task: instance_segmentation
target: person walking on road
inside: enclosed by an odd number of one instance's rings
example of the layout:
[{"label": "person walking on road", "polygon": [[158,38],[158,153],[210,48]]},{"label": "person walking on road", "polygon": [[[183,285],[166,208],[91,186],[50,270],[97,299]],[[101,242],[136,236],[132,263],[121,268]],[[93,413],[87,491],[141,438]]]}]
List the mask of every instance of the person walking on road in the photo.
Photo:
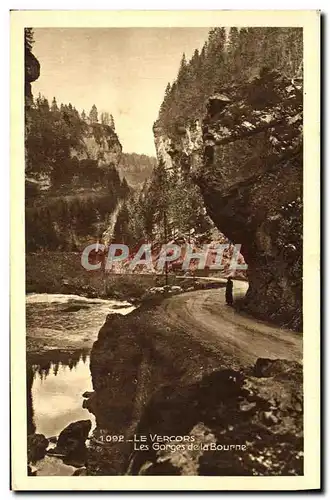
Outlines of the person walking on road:
[{"label": "person walking on road", "polygon": [[232,306],[233,304],[233,282],[231,278],[229,276],[227,279],[225,296],[226,302],[227,305]]}]

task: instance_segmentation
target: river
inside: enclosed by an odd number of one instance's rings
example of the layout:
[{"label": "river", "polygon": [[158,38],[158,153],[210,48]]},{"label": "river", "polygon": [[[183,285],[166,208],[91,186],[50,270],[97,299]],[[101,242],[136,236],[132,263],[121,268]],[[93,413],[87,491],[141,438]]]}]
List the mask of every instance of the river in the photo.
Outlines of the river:
[{"label": "river", "polygon": [[[98,335],[98,331],[104,323],[107,315],[112,313],[127,314],[136,308],[126,301],[95,299],[91,299],[76,295],[50,294],[28,294],[26,300],[27,350],[28,384],[28,434],[35,433],[43,434],[48,438],[58,435],[71,422],[88,419],[92,422],[92,433],[96,425],[94,415],[82,406],[84,392],[93,390],[89,366],[91,348]],[[74,468],[65,464],[57,457],[47,456],[35,464],[36,475],[72,475]]]}]

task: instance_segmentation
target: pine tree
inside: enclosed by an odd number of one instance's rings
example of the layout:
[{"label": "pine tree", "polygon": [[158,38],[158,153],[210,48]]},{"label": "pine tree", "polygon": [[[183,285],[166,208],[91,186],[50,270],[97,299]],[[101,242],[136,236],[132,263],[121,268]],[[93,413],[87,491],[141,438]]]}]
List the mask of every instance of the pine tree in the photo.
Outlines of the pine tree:
[{"label": "pine tree", "polygon": [[57,104],[56,99],[54,96],[52,102],[51,107],[51,111],[54,112],[58,112],[59,110]]},{"label": "pine tree", "polygon": [[168,83],[165,89],[165,92],[163,101],[160,107],[160,114],[162,114],[166,113],[167,108],[170,101],[171,95],[171,85],[172,84]]},{"label": "pine tree", "polygon": [[126,203],[124,202],[118,214],[114,228],[114,241],[117,243],[123,243],[129,245],[132,241],[132,237],[130,231],[129,224],[130,216],[128,208]]},{"label": "pine tree", "polygon": [[39,110],[45,113],[48,113],[50,110],[49,103],[47,99],[39,94],[37,101],[38,102],[38,106]]},{"label": "pine tree", "polygon": [[102,112],[100,116],[100,123],[103,125],[107,124],[105,123],[106,121],[106,117],[104,112]]},{"label": "pine tree", "polygon": [[169,97],[171,90],[171,85],[169,81],[168,83],[165,90],[165,100]]},{"label": "pine tree", "polygon": [[121,189],[124,195],[126,195],[129,190],[129,187],[127,181],[125,177],[124,176],[121,182]]},{"label": "pine tree", "polygon": [[37,98],[35,100],[35,104],[37,109],[40,108],[40,107],[42,103],[42,97],[40,92],[39,91]]},{"label": "pine tree", "polygon": [[114,119],[112,114],[110,114],[109,121],[109,125],[112,130],[115,131],[115,124]]},{"label": "pine tree", "polygon": [[177,78],[177,81],[180,85],[181,83],[181,82],[184,78],[186,73],[187,63],[185,53],[183,53],[181,60]]},{"label": "pine tree", "polygon": [[214,57],[213,55],[214,63],[214,68],[215,90],[221,90],[222,85],[226,82],[227,77],[226,58],[226,33],[225,28],[217,28],[216,33],[216,38],[214,44]]},{"label": "pine tree", "polygon": [[86,114],[84,109],[81,114],[81,119],[84,121],[86,121]]},{"label": "pine tree", "polygon": [[241,57],[239,51],[239,31],[237,27],[231,27],[229,32],[228,47],[227,51],[228,55],[228,59],[229,76],[228,80],[235,80],[238,75]]},{"label": "pine tree", "polygon": [[98,114],[97,109],[95,104],[94,103],[89,114],[89,118],[91,123],[97,123],[98,121]]}]

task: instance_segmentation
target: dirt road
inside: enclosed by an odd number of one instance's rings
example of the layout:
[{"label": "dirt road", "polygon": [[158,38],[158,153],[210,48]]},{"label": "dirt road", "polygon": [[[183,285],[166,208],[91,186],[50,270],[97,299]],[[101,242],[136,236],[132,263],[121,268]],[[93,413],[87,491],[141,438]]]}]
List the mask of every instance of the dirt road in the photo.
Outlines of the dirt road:
[{"label": "dirt road", "polygon": [[[164,306],[170,322],[184,330],[209,348],[223,353],[236,360],[241,366],[253,364],[258,357],[273,358],[283,358],[302,362],[303,343],[302,334],[267,324],[237,312],[225,304],[225,288],[197,291],[179,295],[165,301]],[[246,282],[234,281],[234,298],[245,294],[248,286]]]}]

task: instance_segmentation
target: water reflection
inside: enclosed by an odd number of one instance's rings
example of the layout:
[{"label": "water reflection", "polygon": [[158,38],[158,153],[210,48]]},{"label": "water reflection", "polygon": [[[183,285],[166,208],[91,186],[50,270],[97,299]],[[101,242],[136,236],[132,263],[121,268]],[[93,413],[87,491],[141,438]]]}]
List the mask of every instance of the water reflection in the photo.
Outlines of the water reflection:
[{"label": "water reflection", "polygon": [[[82,406],[83,402],[82,393],[93,390],[89,365],[89,353],[108,314],[112,313],[129,314],[135,307],[127,302],[113,300],[91,299],[74,295],[48,294],[30,294],[26,298],[27,354],[27,434],[40,433],[47,437],[58,436],[67,425],[78,420],[92,420],[92,431],[95,427],[95,416]],[[61,458],[47,455],[36,464],[36,475],[71,475],[74,468],[64,464]]]},{"label": "water reflection", "polygon": [[86,364],[89,354],[89,349],[78,349],[74,351],[62,351],[58,349],[53,349],[49,351],[41,354],[37,353],[29,353],[28,358],[28,364],[32,367],[33,377],[37,372],[41,378],[45,378],[50,374],[51,370],[56,377],[60,366],[68,366],[71,371],[81,361]]},{"label": "water reflection", "polygon": [[82,407],[83,400],[82,392],[93,391],[89,367],[89,356],[85,353],[65,353],[52,353],[52,359],[39,360],[38,364],[29,364],[28,377],[31,386],[30,391],[28,386],[28,433],[34,432],[43,434],[47,437],[57,435],[68,425],[74,421],[88,419],[92,420],[92,430],[95,426],[95,418],[88,410]]}]

